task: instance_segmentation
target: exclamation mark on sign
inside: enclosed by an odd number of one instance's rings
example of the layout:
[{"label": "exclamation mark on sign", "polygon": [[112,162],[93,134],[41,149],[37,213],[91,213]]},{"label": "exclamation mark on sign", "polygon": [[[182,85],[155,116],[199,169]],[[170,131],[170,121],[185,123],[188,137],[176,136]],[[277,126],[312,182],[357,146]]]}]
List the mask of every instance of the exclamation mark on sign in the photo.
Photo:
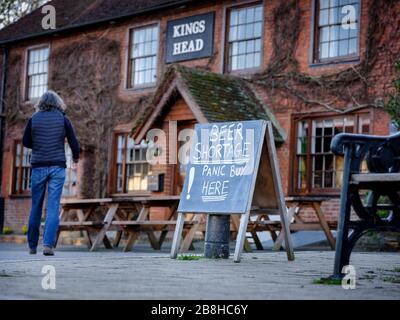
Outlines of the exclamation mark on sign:
[{"label": "exclamation mark on sign", "polygon": [[193,184],[195,172],[195,168],[193,166],[190,170],[189,174],[188,187],[188,193],[186,197],[187,200],[191,199],[190,198],[190,192]]}]

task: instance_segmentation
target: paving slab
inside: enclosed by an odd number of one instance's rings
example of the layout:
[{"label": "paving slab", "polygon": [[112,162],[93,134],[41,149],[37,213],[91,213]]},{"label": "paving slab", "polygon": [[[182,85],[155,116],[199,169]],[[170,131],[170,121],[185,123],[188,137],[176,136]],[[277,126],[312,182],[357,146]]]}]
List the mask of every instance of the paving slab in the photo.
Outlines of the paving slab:
[{"label": "paving slab", "polygon": [[[228,260],[213,260],[203,259],[192,261],[170,260],[167,248],[160,252],[152,251],[146,248],[140,248],[132,252],[124,253],[119,250],[101,250],[97,252],[90,252],[85,248],[64,247],[59,249],[54,257],[45,257],[40,254],[34,256],[28,255],[24,246],[0,244],[0,299],[188,299],[192,300],[213,299],[390,299],[400,299],[400,254],[381,252],[354,252],[351,263],[356,267],[356,290],[345,290],[339,285],[329,285],[313,284],[314,280],[327,276],[332,272],[334,251],[296,251],[296,260],[292,262],[287,261],[285,252],[257,251],[253,253],[244,253],[242,263],[234,263],[232,257]],[[43,290],[42,285],[43,276],[42,269],[48,265],[52,266],[56,272],[56,290]]]}]

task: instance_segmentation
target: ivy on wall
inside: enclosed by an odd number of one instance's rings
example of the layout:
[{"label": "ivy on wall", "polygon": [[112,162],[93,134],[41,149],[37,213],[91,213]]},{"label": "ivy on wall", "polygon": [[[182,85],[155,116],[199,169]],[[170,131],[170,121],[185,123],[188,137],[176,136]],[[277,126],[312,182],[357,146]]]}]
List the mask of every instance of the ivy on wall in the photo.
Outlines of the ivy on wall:
[{"label": "ivy on wall", "polygon": [[[265,70],[251,79],[254,84],[262,87],[270,92],[277,93],[283,97],[292,96],[299,100],[300,105],[310,106],[318,106],[339,113],[345,113],[368,107],[382,108],[384,97],[371,95],[371,85],[368,80],[380,53],[385,52],[387,62],[392,64],[399,53],[392,52],[389,46],[391,41],[399,41],[400,29],[397,16],[398,10],[393,9],[398,1],[394,0],[381,1],[377,0],[372,0],[368,10],[369,23],[366,37],[365,50],[358,65],[350,67],[335,73],[314,76],[299,71],[298,62],[295,57],[299,35],[301,15],[299,0],[281,1],[274,11],[273,16],[274,29],[273,40],[273,53],[271,61]],[[383,36],[389,27],[392,28],[390,43],[382,43]]]},{"label": "ivy on wall", "polygon": [[[70,117],[77,132],[81,146],[85,153],[85,159],[83,171],[84,175],[80,187],[81,197],[104,197],[107,189],[106,187],[112,135],[113,128],[119,124],[125,124],[135,119],[136,116],[142,113],[147,97],[143,96],[132,101],[125,101],[118,96],[118,88],[121,82],[120,44],[114,40],[101,36],[99,37],[87,37],[81,41],[77,41],[56,49],[52,51],[50,66],[58,66],[52,70],[49,81],[49,88],[59,93],[65,101],[67,108],[66,115]],[[21,101],[20,80],[22,61],[22,56],[14,56],[9,63],[6,101],[7,119],[7,124],[12,125],[26,122],[33,112],[32,104]]]},{"label": "ivy on wall", "polygon": [[[279,1],[272,14],[273,31],[272,40],[273,50],[271,60],[264,71],[247,80],[265,91],[270,99],[280,98],[284,99],[293,98],[292,108],[302,111],[316,107],[339,113],[344,113],[368,107],[382,108],[385,97],[376,95],[382,90],[375,90],[372,84],[376,85],[375,76],[377,60],[384,55],[385,65],[393,66],[399,57],[398,46],[390,45],[400,41],[400,25],[398,17],[398,0],[371,0],[368,12],[369,21],[365,39],[365,50],[362,54],[360,63],[333,73],[315,76],[300,71],[296,55],[302,16],[299,0]],[[119,43],[107,36],[108,29],[103,34],[96,37],[83,35],[81,39],[52,51],[50,66],[58,66],[52,70],[48,85],[63,97],[68,107],[67,114],[72,120],[85,153],[84,176],[81,183],[81,192],[83,197],[105,197],[111,144],[112,130],[116,125],[132,122],[143,114],[149,97],[145,95],[130,101],[126,101],[118,95],[121,82],[121,49]],[[12,55],[8,65],[6,108],[7,125],[24,123],[31,115],[33,111],[32,105],[22,101],[20,80],[23,69],[22,56]],[[390,98],[386,108],[392,116],[399,118],[399,92]],[[279,103],[272,103],[272,107],[283,108]],[[400,81],[396,81],[394,86],[399,89]],[[389,41],[382,41],[384,34]]]},{"label": "ivy on wall", "polygon": [[397,62],[395,66],[396,70],[396,78],[393,82],[394,88],[394,93],[391,94],[389,99],[385,105],[385,109],[389,114],[393,120],[394,123],[398,130],[400,130],[400,60]]}]

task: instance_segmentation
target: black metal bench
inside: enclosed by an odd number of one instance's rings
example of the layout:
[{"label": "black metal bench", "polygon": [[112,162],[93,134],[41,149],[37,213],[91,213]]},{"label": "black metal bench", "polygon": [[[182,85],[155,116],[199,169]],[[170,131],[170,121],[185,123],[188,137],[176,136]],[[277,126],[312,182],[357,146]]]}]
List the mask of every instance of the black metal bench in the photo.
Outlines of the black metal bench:
[{"label": "black metal bench", "polygon": [[[350,256],[356,242],[364,233],[371,230],[382,231],[400,231],[400,133],[386,137],[349,134],[337,134],[331,142],[331,149],[335,155],[344,155],[343,182],[341,192],[340,213],[338,227],[333,278],[343,278],[342,268],[349,264]],[[391,203],[383,205],[378,203],[381,196],[387,197]],[[378,210],[387,210],[391,213],[385,218],[379,216]],[[361,167],[364,159],[367,163],[368,173],[361,172]],[[359,219],[355,220],[351,219],[351,211],[352,207]],[[369,190],[367,196],[365,190]]]}]

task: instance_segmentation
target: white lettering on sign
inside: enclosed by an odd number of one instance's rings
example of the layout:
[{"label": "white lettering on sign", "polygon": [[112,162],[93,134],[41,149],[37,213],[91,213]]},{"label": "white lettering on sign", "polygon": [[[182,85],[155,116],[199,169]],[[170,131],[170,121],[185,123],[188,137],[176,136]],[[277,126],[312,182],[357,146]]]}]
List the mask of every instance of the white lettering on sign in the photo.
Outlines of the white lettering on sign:
[{"label": "white lettering on sign", "polygon": [[254,134],[251,129],[243,130],[243,123],[233,123],[225,125],[213,125],[208,129],[202,129],[200,133],[200,137],[195,137],[192,152],[191,163],[197,165],[201,165],[201,175],[206,180],[202,183],[201,190],[201,197],[203,202],[217,202],[226,200],[230,192],[230,178],[242,177],[253,173],[254,164],[252,160],[254,157],[253,153],[254,141]]},{"label": "white lettering on sign", "polygon": [[[185,36],[200,34],[205,32],[206,28],[206,24],[205,20],[198,21],[177,25],[173,27],[173,38],[177,38]],[[195,39],[192,40],[177,42],[173,44],[173,55],[178,55],[182,54],[195,52],[202,51],[204,47],[204,39]]]},{"label": "white lettering on sign", "polygon": [[198,39],[194,40],[186,41],[174,43],[173,48],[173,55],[176,55],[188,53],[200,51],[204,48],[204,41],[201,39]]},{"label": "white lettering on sign", "polygon": [[174,26],[173,38],[177,38],[180,37],[185,36],[202,33],[205,31],[205,20],[200,20],[202,21],[197,21],[189,23]]}]

